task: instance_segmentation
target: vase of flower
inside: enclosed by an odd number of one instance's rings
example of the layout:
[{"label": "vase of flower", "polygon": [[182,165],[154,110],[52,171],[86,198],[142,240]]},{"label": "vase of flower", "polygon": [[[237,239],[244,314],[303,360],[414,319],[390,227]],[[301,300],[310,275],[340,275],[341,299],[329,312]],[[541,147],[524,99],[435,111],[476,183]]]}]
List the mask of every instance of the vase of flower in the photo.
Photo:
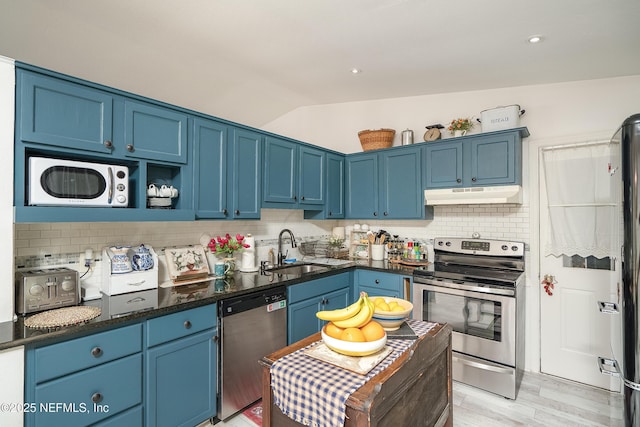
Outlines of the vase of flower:
[{"label": "vase of flower", "polygon": [[451,121],[451,122],[447,129],[455,137],[465,136],[467,132],[472,129],[474,124],[471,118],[459,118]]},{"label": "vase of flower", "polygon": [[251,246],[244,242],[245,237],[237,233],[234,239],[228,232],[224,237],[219,236],[211,239],[207,246],[209,250],[230,267],[224,269],[227,270],[226,275],[233,275],[237,268],[237,263],[235,257],[235,253]]}]

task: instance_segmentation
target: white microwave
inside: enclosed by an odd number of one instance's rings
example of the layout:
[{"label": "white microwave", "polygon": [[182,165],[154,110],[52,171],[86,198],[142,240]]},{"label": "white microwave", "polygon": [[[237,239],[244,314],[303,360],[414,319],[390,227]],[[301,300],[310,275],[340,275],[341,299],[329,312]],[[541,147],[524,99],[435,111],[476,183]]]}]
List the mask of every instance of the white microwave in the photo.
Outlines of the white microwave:
[{"label": "white microwave", "polygon": [[30,157],[28,172],[28,205],[56,206],[105,207],[128,207],[129,173],[127,166],[105,164],[40,157]]}]

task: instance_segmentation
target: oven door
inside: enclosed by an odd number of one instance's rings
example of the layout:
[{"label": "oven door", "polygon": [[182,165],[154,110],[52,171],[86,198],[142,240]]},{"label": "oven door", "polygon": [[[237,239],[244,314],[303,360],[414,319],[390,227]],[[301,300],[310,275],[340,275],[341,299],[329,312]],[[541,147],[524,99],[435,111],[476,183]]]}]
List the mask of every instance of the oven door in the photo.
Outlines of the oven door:
[{"label": "oven door", "polygon": [[413,315],[414,319],[432,322],[447,323],[453,327],[452,340],[452,347],[454,351],[514,367],[516,356],[516,301],[514,297],[450,288],[442,285],[447,282],[439,281],[435,282],[428,279],[423,283],[414,282],[413,301],[414,306]]}]

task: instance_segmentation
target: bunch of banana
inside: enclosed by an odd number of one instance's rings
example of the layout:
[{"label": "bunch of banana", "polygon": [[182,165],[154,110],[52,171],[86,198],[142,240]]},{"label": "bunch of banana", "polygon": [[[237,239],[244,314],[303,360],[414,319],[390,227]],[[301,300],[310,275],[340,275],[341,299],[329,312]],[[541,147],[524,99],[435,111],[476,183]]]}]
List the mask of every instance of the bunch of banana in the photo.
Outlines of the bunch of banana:
[{"label": "bunch of banana", "polygon": [[337,326],[341,328],[358,328],[368,323],[371,319],[375,310],[374,305],[368,297],[367,292],[361,292],[360,297],[356,302],[342,309],[320,311],[315,314],[319,319],[332,322]]}]

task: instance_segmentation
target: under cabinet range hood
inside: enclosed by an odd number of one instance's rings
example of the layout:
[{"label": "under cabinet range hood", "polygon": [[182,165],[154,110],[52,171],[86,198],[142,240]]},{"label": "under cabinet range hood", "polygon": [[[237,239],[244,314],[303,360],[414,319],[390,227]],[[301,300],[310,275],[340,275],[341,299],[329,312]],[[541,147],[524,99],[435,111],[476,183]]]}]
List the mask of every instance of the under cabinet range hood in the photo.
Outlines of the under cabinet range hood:
[{"label": "under cabinet range hood", "polygon": [[509,186],[475,187],[425,190],[425,205],[446,205],[469,204],[503,204],[507,203],[518,204],[522,204],[522,187],[518,185],[507,185]]}]

